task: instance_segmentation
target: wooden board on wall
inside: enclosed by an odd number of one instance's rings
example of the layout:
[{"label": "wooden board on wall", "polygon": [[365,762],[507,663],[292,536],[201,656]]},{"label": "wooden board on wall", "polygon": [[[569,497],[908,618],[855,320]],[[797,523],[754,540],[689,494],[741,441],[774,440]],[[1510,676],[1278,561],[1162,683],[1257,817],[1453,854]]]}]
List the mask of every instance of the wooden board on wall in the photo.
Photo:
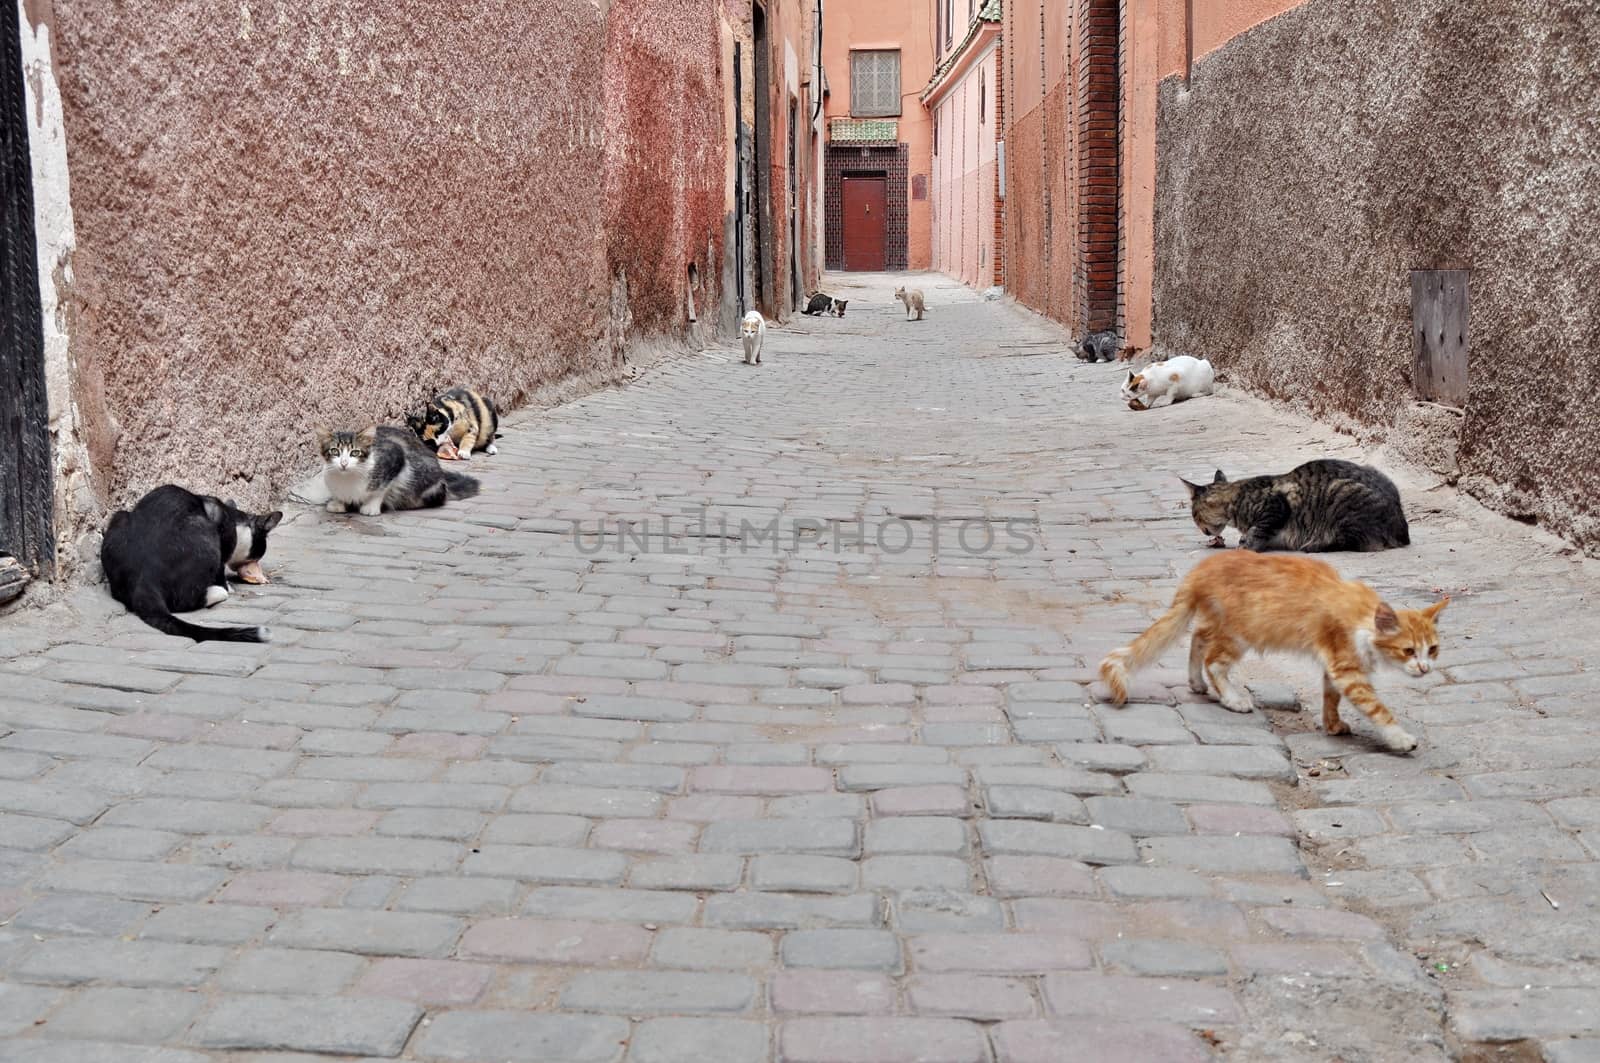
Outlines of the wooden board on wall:
[{"label": "wooden board on wall", "polygon": [[1413,387],[1419,399],[1459,408],[1465,408],[1468,388],[1469,311],[1468,270],[1417,270],[1410,273],[1411,287],[1413,357]]}]

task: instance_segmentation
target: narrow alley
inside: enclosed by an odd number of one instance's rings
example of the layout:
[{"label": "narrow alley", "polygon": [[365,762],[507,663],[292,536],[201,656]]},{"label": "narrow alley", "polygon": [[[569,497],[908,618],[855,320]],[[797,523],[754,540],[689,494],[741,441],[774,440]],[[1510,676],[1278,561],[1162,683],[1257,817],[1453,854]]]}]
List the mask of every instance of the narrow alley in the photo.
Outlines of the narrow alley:
[{"label": "narrow alley", "polygon": [[[190,1063],[334,1056],[545,1063],[1058,1063],[1063,1060],[1443,1060],[1488,1043],[1543,1041],[1546,1060],[1597,1060],[1600,980],[1600,705],[1594,698],[1593,562],[1344,437],[1233,391],[1136,414],[1117,399],[1122,366],[1078,363],[1057,325],[927,274],[927,319],[909,323],[889,295],[905,275],[831,276],[848,313],[772,326],[760,368],[728,346],[658,363],[626,386],[507,418],[499,454],[472,459],[483,494],[439,510],[361,518],[292,503],[264,562],[272,584],[246,588],[198,622],[270,624],[272,644],[196,646],[152,632],[92,585],[0,624],[0,1061]],[[1242,717],[1188,692],[1178,648],[1115,710],[1089,684],[1100,656],[1148,624],[1204,549],[1177,478],[1282,471],[1313,455],[1374,460],[1402,485],[1412,547],[1329,559],[1403,606],[1451,593],[1439,669],[1421,681],[1383,675],[1379,690],[1423,743],[1409,758],[1317,730],[1315,666],[1273,659],[1248,665],[1261,711]]]}]

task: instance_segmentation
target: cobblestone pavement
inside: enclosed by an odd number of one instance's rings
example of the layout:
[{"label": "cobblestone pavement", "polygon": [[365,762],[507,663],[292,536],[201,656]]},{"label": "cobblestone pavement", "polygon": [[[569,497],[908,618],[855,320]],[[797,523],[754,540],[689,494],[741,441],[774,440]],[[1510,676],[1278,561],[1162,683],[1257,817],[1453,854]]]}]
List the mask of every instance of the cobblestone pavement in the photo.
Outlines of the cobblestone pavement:
[{"label": "cobblestone pavement", "polygon": [[[851,311],[772,330],[760,369],[726,349],[661,365],[629,387],[511,420],[500,456],[473,461],[483,496],[421,515],[337,518],[303,507],[274,535],[268,588],[245,588],[207,622],[269,622],[280,638],[269,647],[189,646],[123,616],[97,588],[0,624],[0,1060],[144,1063],[371,1055],[424,1060],[942,1063],[1242,1059],[1435,1060],[1529,1037],[1560,1063],[1599,1058],[1600,1010],[1600,800],[1592,573],[1553,542],[1403,471],[1415,547],[1333,560],[1409,605],[1450,589],[1441,671],[1379,685],[1424,745],[1415,757],[1384,755],[1362,736],[1328,740],[1291,707],[1316,674],[1290,661],[1256,663],[1251,683],[1268,711],[1238,717],[1186,691],[1179,653],[1142,678],[1127,709],[1099,705],[1086,685],[1100,656],[1146,624],[1202,550],[1173,475],[1280,470],[1309,455],[1360,453],[1353,442],[1234,394],[1135,415],[1115,401],[1117,369],[1064,359],[1055,328],[929,277],[928,319],[908,324],[889,304],[893,278],[839,278]],[[642,522],[619,543],[617,519]]]}]

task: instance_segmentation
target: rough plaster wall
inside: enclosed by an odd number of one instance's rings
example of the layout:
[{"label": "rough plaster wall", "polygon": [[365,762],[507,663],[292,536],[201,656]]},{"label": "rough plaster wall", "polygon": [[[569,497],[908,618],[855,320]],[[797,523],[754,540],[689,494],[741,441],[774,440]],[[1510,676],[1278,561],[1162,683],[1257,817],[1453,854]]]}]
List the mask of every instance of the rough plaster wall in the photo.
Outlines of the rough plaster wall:
[{"label": "rough plaster wall", "polygon": [[[462,5],[439,0],[244,1],[225,10],[194,0],[153,5],[123,0],[54,0],[54,59],[65,110],[77,244],[69,293],[74,369],[103,372],[109,408],[91,427],[120,429],[115,451],[90,452],[114,505],[168,479],[262,504],[314,467],[309,431],[317,422],[393,421],[430,391],[455,382],[478,386],[508,406],[553,380],[610,378],[625,346],[684,335],[686,268],[693,248],[701,259],[699,308],[714,305],[723,216],[714,0],[684,6],[642,0],[529,7],[510,0]],[[607,72],[621,58],[651,63],[660,100],[638,91],[646,75]],[[625,216],[607,217],[602,200],[608,186],[629,191]],[[658,31],[642,55],[630,43],[642,21]]]},{"label": "rough plaster wall", "polygon": [[695,306],[701,319],[714,326],[720,295],[720,262],[724,238],[726,158],[718,3],[714,0],[613,0],[605,60],[604,118],[607,161],[604,204],[608,275],[615,280],[625,275],[633,328],[651,334],[684,330],[687,323],[688,266],[696,264]]},{"label": "rough plaster wall", "polygon": [[1472,269],[1469,392],[1460,461],[1463,486],[1508,513],[1538,521],[1600,553],[1600,414],[1593,397],[1600,386],[1600,256],[1600,9],[1590,0],[1420,0],[1416,3],[1359,5],[1313,0],[1233,40],[1196,65],[1190,93],[1172,78],[1162,85],[1158,129],[1154,330],[1159,348],[1211,357],[1230,380],[1357,429],[1390,426],[1411,399],[1409,269]]}]

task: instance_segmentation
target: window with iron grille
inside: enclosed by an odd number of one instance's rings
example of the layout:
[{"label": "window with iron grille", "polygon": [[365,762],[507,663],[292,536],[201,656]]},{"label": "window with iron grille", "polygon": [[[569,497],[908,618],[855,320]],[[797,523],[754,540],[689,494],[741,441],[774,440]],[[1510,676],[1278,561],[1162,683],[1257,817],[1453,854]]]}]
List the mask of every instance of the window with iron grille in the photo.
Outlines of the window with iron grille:
[{"label": "window with iron grille", "polygon": [[852,51],[851,56],[851,116],[862,117],[897,116],[901,114],[900,61],[900,50],[877,50],[873,51]]}]

